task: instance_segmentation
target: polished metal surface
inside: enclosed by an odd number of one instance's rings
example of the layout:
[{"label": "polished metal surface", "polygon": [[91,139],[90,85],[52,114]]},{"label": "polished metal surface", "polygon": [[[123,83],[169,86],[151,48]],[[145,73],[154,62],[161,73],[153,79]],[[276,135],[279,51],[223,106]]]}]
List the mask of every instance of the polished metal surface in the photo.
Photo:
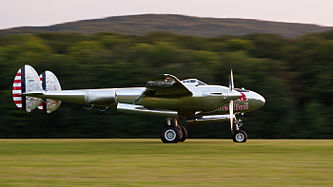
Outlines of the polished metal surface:
[{"label": "polished metal surface", "polygon": [[210,115],[208,116],[199,116],[192,119],[188,119],[187,122],[188,123],[204,122],[215,121],[228,121],[230,119],[230,115]]},{"label": "polished metal surface", "polygon": [[165,110],[157,110],[147,109],[140,105],[127,104],[123,103],[118,103],[117,110],[123,112],[129,113],[142,114],[147,114],[152,115],[150,114],[161,116],[173,117],[177,117],[178,116],[178,112],[177,111]]},{"label": "polished metal surface", "polygon": [[[43,91],[61,91],[61,86],[56,76],[50,71],[45,71],[39,76],[40,78],[41,83]],[[58,100],[48,99],[44,99],[40,105],[37,108],[47,113],[51,113],[58,109],[60,106],[62,101]]]},{"label": "polished metal surface", "polygon": [[[26,84],[27,90],[20,95],[31,98],[51,99],[57,101],[69,102],[87,105],[95,105],[109,108],[115,108],[120,111],[134,113],[160,115],[174,117],[191,117],[191,120],[198,121],[210,121],[217,120],[221,121],[232,118],[231,116],[256,110],[262,107],[266,101],[262,95],[252,91],[233,87],[233,79],[229,83],[229,87],[217,85],[208,85],[196,79],[187,79],[183,81],[178,80],[175,76],[167,74],[161,75],[147,82],[147,87],[114,88],[98,89],[66,90],[42,90],[37,73],[29,73],[27,79],[29,80]],[[27,66],[29,72],[34,72],[32,67]],[[233,105],[233,111],[228,109]]]}]

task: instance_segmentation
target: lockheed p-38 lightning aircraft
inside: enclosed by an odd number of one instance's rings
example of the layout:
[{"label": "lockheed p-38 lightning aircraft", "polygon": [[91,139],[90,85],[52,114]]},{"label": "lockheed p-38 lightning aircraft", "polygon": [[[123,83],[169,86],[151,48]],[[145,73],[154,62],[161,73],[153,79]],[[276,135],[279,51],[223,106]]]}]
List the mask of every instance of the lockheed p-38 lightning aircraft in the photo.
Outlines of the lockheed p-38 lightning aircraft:
[{"label": "lockheed p-38 lightning aircraft", "polygon": [[197,79],[192,79],[180,80],[174,76],[169,74],[165,74],[159,75],[147,82],[145,87],[112,88],[94,89],[66,90],[62,90],[59,82],[55,75],[49,71],[45,71],[39,76],[32,66],[28,65],[24,65],[19,70],[16,75],[14,80],[12,93],[14,102],[19,109],[30,112],[36,108],[38,108],[46,113],[51,113],[60,107],[61,102],[67,102],[115,109],[122,112],[158,115],[166,117],[167,122],[160,136],[163,143],[172,143],[183,142],[188,136],[187,128],[179,122],[184,120],[188,124],[205,122],[210,121],[230,121],[230,126],[234,142],[246,142],[247,138],[247,134],[240,129],[242,125],[241,120],[237,119],[236,115],[245,113],[256,110],[263,106],[266,103],[264,97],[252,91],[244,89],[234,88],[232,69],[230,70],[229,81],[229,86],[209,85]]}]

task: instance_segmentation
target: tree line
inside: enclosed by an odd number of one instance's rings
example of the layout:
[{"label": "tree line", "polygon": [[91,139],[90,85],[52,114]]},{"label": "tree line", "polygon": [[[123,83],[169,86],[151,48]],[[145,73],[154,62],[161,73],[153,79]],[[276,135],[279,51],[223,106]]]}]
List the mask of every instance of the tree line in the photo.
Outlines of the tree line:
[{"label": "tree line", "polygon": [[[264,107],[257,111],[240,116],[245,124],[243,129],[248,132],[250,138],[333,138],[333,126],[331,122],[333,118],[332,96],[333,90],[333,31],[329,32],[308,34],[297,38],[286,38],[272,34],[252,34],[244,36],[233,36],[227,35],[209,38],[181,35],[165,32],[154,32],[143,36],[106,33],[87,35],[72,33],[14,34],[0,37],[0,138],[29,137],[158,137],[161,129],[166,122],[164,118],[152,116],[146,116],[123,114],[112,111],[102,112],[98,110],[85,110],[79,105],[65,103],[55,112],[51,114],[44,114],[37,110],[27,114],[17,109],[11,98],[12,82],[17,71],[23,64],[30,64],[40,73],[46,70],[52,71],[58,78],[63,89],[95,88],[144,86],[147,80],[161,73],[171,73],[180,79],[191,78],[197,78],[209,84],[227,85],[230,65],[234,72],[235,87],[243,87],[257,92],[264,96],[267,102]],[[210,123],[189,127],[190,137],[211,138],[231,138],[229,123]]]}]

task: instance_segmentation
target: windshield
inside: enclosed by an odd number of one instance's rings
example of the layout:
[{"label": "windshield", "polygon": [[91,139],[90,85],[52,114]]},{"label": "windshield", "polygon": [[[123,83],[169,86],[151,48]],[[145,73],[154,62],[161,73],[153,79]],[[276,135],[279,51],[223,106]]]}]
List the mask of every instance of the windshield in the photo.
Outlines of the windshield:
[{"label": "windshield", "polygon": [[207,84],[197,79],[186,79],[181,81],[183,82],[181,83],[188,84],[203,85],[207,85]]}]

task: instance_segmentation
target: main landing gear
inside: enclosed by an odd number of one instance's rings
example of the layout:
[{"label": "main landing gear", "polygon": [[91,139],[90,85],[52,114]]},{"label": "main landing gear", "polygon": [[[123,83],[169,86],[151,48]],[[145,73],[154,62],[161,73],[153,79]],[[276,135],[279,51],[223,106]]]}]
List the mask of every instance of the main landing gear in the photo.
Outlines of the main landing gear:
[{"label": "main landing gear", "polygon": [[239,120],[235,119],[235,123],[234,124],[236,128],[236,130],[232,132],[233,136],[233,141],[237,143],[242,143],[247,141],[248,136],[246,132],[242,130],[240,130],[240,128],[243,124],[242,125],[241,120]]},{"label": "main landing gear", "polygon": [[178,119],[176,118],[170,119],[172,118],[167,118],[167,125],[162,131],[160,136],[163,143],[173,143],[184,142],[188,136],[188,132],[186,128],[178,123]]},{"label": "main landing gear", "polygon": [[[178,118],[167,118],[167,124],[163,130],[161,132],[160,136],[163,143],[173,143],[184,142],[188,136],[188,132],[186,128],[182,125],[178,123]],[[233,141],[237,143],[242,143],[247,141],[248,136],[246,132],[239,129],[241,128],[243,124],[242,124],[240,119],[235,119],[233,123],[234,127],[236,128],[232,128]]]}]

